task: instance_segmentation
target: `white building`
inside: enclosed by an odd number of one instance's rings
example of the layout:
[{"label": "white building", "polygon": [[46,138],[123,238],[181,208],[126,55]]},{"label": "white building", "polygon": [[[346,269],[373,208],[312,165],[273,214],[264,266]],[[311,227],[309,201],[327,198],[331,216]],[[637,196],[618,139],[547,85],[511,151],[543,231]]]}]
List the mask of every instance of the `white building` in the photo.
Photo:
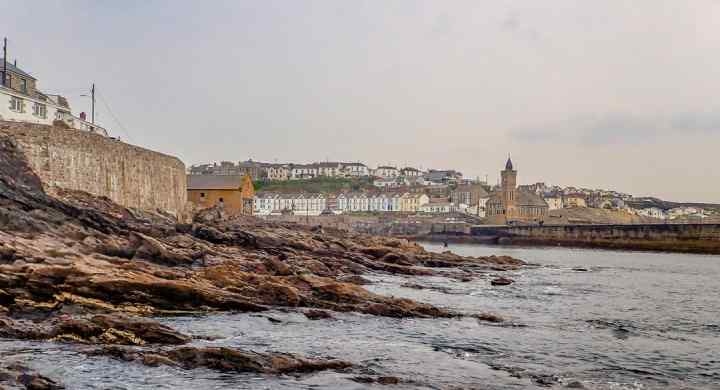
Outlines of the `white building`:
[{"label": "white building", "polygon": [[56,125],[60,124],[77,130],[86,131],[106,136],[108,136],[107,131],[102,127],[82,119],[71,114],[70,108],[66,100],[56,95],[46,95],[39,93],[33,97],[0,85],[0,120],[50,125]]},{"label": "white building", "polygon": [[294,180],[303,179],[309,179],[314,178],[318,176],[318,169],[315,165],[311,164],[291,164],[289,168],[290,170],[290,178]]},{"label": "white building", "polygon": [[398,177],[400,175],[400,171],[395,167],[389,166],[380,166],[374,171],[374,175],[385,179]]},{"label": "white building", "polygon": [[267,177],[269,180],[282,181],[288,180],[290,176],[290,172],[289,168],[285,165],[281,164],[267,164],[264,168],[267,173]]},{"label": "white building", "polygon": [[436,203],[429,203],[419,206],[419,211],[425,213],[450,213],[456,211],[456,208],[454,204],[450,202],[440,202]]},{"label": "white building", "polygon": [[336,177],[341,176],[342,172],[343,165],[338,162],[319,162],[320,163],[311,164],[316,168],[318,176],[332,177]]},{"label": "white building", "polygon": [[561,209],[564,207],[563,198],[561,195],[551,195],[544,197],[544,199],[549,206],[549,210],[554,210]]},{"label": "white building", "polygon": [[665,211],[662,209],[655,207],[649,207],[651,208],[637,209],[636,212],[637,214],[643,216],[655,218],[660,219],[667,219],[667,215]]},{"label": "white building", "polygon": [[364,177],[369,176],[369,168],[365,164],[357,162],[358,163],[343,163],[342,171],[345,176],[354,177]]},{"label": "white building", "polygon": [[400,170],[400,175],[406,177],[421,177],[424,173],[418,169],[411,167],[405,167]]}]

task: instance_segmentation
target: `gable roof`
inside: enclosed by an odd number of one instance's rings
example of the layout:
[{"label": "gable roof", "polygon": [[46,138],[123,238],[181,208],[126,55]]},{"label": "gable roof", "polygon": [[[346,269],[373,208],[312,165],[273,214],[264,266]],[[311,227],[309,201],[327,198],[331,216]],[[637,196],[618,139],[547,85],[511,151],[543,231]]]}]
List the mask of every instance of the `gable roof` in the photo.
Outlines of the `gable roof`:
[{"label": "gable roof", "polygon": [[244,175],[187,175],[187,190],[239,190],[242,186]]},{"label": "gable roof", "polygon": [[[516,204],[519,206],[527,206],[544,207],[548,207],[547,202],[540,196],[534,193],[529,192],[521,190],[516,190],[517,197]],[[497,191],[489,198],[488,202],[493,203],[498,203],[502,204],[501,192]]]},{"label": "gable roof", "polygon": [[[12,63],[8,60],[6,64],[7,64],[7,68],[8,72],[12,72],[34,80],[36,80],[35,78],[26,72],[17,67]],[[2,62],[0,62],[0,72],[3,68],[1,67],[3,66]]]}]

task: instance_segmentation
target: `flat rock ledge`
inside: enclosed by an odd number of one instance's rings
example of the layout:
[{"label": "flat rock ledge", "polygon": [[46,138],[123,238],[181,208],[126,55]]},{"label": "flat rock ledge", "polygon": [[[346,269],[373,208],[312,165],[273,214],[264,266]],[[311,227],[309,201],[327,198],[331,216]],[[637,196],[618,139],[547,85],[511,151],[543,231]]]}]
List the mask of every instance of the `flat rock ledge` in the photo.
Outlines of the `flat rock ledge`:
[{"label": "flat rock ledge", "polygon": [[[526,263],[508,256],[464,257],[448,252],[431,254],[415,243],[402,239],[364,235],[328,228],[320,230],[287,223],[271,223],[250,217],[228,219],[220,209],[203,210],[191,221],[178,221],[162,212],[153,213],[124,208],[105,198],[98,198],[83,192],[55,189],[49,196],[12,138],[0,135],[0,337],[103,346],[101,354],[146,364],[166,364],[186,368],[204,367],[239,372],[285,373],[347,368],[350,363],[333,360],[310,360],[286,354],[261,354],[225,348],[176,347],[172,349],[153,349],[187,344],[191,338],[148,317],[218,312],[261,312],[273,308],[298,310],[313,319],[332,319],[332,312],[354,312],[391,317],[449,318],[463,315],[430,304],[372,293],[362,286],[370,282],[364,274],[392,274],[418,276],[442,276],[464,281],[486,278],[489,273],[520,268]],[[61,389],[61,385],[16,366],[5,366],[0,373],[0,388]],[[479,313],[471,314],[484,321],[499,321],[501,317]]]}]

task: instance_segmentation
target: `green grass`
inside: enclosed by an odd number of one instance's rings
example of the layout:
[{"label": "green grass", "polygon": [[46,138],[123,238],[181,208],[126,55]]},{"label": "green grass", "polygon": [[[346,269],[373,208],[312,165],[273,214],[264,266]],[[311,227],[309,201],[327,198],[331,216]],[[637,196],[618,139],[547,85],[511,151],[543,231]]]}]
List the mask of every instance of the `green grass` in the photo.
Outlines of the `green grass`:
[{"label": "green grass", "polygon": [[298,192],[331,193],[345,191],[357,191],[375,188],[372,183],[371,179],[365,178],[339,178],[320,177],[312,179],[300,180],[276,181],[254,181],[255,191],[264,191],[285,193]]}]

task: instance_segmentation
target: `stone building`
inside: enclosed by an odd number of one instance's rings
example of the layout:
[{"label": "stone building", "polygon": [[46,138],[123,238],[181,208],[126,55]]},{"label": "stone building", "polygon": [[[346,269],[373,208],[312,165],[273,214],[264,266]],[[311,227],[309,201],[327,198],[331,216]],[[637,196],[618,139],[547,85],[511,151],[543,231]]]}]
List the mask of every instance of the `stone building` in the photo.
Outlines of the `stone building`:
[{"label": "stone building", "polygon": [[493,194],[487,202],[487,218],[489,223],[500,224],[527,223],[539,223],[543,221],[548,211],[548,204],[537,194],[517,189],[517,172],[513,167],[512,161],[509,157],[506,163],[505,170],[501,171],[501,185],[498,191]]},{"label": "stone building", "polygon": [[254,201],[255,193],[253,184],[251,178],[247,175],[187,175],[187,184],[188,200],[200,208],[210,208],[216,206],[223,207],[228,214],[233,215],[252,215],[254,207]]}]

